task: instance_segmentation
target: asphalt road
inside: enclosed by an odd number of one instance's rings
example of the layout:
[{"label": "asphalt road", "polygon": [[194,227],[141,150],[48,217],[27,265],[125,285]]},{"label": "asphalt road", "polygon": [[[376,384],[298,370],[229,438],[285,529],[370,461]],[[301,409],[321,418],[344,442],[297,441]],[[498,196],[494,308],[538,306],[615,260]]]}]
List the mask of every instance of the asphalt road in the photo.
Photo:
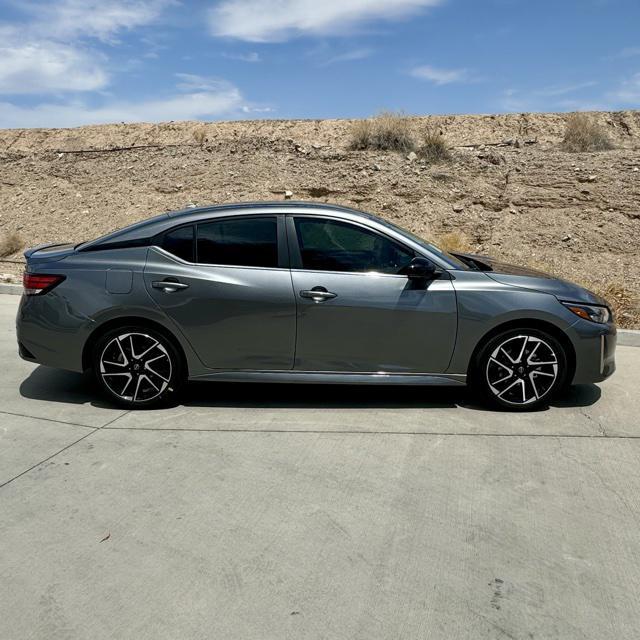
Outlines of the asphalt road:
[{"label": "asphalt road", "polygon": [[547,411],[521,415],[491,412],[469,405],[464,392],[450,390],[200,384],[191,387],[182,406],[159,412],[123,412],[97,400],[86,377],[30,365],[17,358],[13,325],[18,297],[0,296],[0,624],[0,640],[29,639],[349,639],[637,639],[640,632],[640,348],[620,347],[616,376],[601,385],[579,387]]}]

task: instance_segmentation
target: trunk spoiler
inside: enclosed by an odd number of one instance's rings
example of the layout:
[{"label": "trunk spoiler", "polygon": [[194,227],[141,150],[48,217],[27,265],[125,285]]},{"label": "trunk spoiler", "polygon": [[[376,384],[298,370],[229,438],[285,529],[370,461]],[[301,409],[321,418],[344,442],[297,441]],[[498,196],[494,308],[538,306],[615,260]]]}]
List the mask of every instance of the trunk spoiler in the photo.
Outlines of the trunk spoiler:
[{"label": "trunk spoiler", "polygon": [[31,256],[38,251],[45,248],[49,248],[57,246],[61,246],[66,243],[42,243],[42,244],[26,249],[23,254],[27,262]]},{"label": "trunk spoiler", "polygon": [[63,259],[74,253],[75,249],[75,245],[71,243],[44,243],[24,251],[24,256],[28,265],[32,265],[36,263],[55,262]]}]

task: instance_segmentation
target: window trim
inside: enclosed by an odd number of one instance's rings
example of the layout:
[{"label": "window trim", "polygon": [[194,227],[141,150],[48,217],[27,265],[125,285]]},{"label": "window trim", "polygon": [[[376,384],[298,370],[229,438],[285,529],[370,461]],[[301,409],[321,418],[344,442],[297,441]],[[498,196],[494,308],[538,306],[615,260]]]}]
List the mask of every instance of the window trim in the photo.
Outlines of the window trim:
[{"label": "window trim", "polygon": [[[370,271],[366,272],[360,271],[343,271],[310,269],[304,268],[295,223],[296,218],[302,218],[316,220],[328,220],[361,228],[399,246],[409,253],[431,260],[429,257],[423,256],[415,249],[402,242],[359,221],[347,220],[338,216],[295,214],[286,215],[287,236],[290,256],[291,270],[309,273],[324,273],[350,275],[402,278],[407,279],[407,275]],[[438,270],[439,265],[434,263]]]},{"label": "window trim", "polygon": [[[218,216],[194,221],[174,226],[162,232],[155,237],[153,242],[154,246],[181,263],[201,267],[233,268],[270,270],[279,269],[289,269],[289,249],[287,243],[284,214],[261,213],[259,214]],[[277,252],[277,266],[270,267],[246,265],[234,265],[214,263],[204,263],[198,262],[197,248],[198,234],[198,226],[211,223],[232,220],[243,220],[252,218],[275,218],[277,225],[276,230]],[[165,235],[185,227],[193,227],[192,261],[187,261],[166,250],[163,246]]]}]

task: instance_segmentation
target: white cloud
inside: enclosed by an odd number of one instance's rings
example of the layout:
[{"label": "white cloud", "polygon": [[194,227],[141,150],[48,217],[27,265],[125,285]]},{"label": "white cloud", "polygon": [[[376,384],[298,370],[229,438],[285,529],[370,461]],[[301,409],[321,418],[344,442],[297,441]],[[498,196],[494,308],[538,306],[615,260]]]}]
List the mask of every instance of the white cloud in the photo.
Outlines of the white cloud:
[{"label": "white cloud", "polygon": [[608,94],[608,97],[626,105],[631,105],[640,106],[640,71],[621,83],[618,89]]},{"label": "white cloud", "polygon": [[60,91],[89,91],[102,88],[108,83],[108,77],[97,59],[81,49],[49,41],[19,43],[0,40],[0,94],[42,93]]},{"label": "white cloud", "polygon": [[338,63],[362,60],[370,57],[373,53],[373,49],[369,48],[359,48],[361,49],[356,49],[332,56],[323,62],[320,66],[327,66]]},{"label": "white cloud", "polygon": [[577,92],[587,88],[596,86],[598,83],[594,81],[586,81],[581,83],[564,85],[556,85],[540,89],[534,93],[541,96],[547,96],[551,97],[564,95]]},{"label": "white cloud", "polygon": [[617,53],[610,58],[612,59],[621,59],[634,57],[636,56],[640,56],[640,46],[634,46],[632,47],[627,47],[621,50]]},{"label": "white cloud", "polygon": [[173,0],[57,0],[53,2],[28,1],[20,4],[21,8],[32,16],[31,30],[42,36],[55,39],[65,39],[75,37],[91,37],[110,42],[119,31],[132,29],[155,22],[167,6],[173,4]]},{"label": "white cloud", "polygon": [[250,63],[258,63],[262,61],[262,60],[257,52],[251,52],[247,53],[222,53],[223,57],[228,59],[233,60]]},{"label": "white cloud", "polygon": [[258,113],[256,114],[272,113],[276,111],[276,109],[272,107],[253,107],[246,105],[241,107],[241,112],[247,114]]},{"label": "white cloud", "polygon": [[203,76],[194,74],[182,73],[176,73],[175,76],[181,81],[176,85],[179,90],[187,92],[222,92],[229,88],[229,84],[227,81],[217,78]]},{"label": "white cloud", "polygon": [[132,29],[155,21],[166,6],[173,4],[175,0],[58,0],[54,2],[43,2],[39,0],[23,0],[18,6],[28,18],[27,22],[0,25],[0,94],[39,94],[68,91],[79,92],[93,91],[104,88],[108,84],[109,75],[105,69],[106,57],[87,45],[87,39],[97,39],[112,43],[119,31]]},{"label": "white cloud", "polygon": [[441,4],[443,0],[324,0],[320,3],[316,0],[222,0],[210,11],[209,20],[211,32],[217,36],[225,36],[253,42],[269,42],[286,40],[290,38],[307,34],[318,35],[333,35],[346,33],[364,22],[382,19],[399,19],[416,13],[423,9]]},{"label": "white cloud", "polygon": [[189,80],[185,81],[183,75],[180,87],[185,91],[168,97],[154,100],[128,101],[115,101],[102,106],[92,106],[83,101],[75,101],[62,104],[50,103],[43,103],[32,107],[15,105],[7,102],[0,104],[0,128],[45,127],[68,127],[89,124],[128,122],[157,122],[173,120],[207,119],[240,112],[247,112],[251,108],[244,105],[241,93],[234,85],[221,80],[208,80],[200,78],[203,90],[187,90],[187,86],[195,86],[195,76],[188,76]]},{"label": "white cloud", "polygon": [[428,65],[423,65],[414,68],[409,72],[411,76],[423,80],[429,81],[439,86],[454,83],[470,81],[467,69],[450,69],[438,68]]},{"label": "white cloud", "polygon": [[550,87],[537,90],[533,89],[524,92],[511,88],[502,92],[499,104],[500,110],[508,112],[545,112],[556,111],[560,112],[573,111],[590,111],[609,110],[614,107],[611,102],[602,99],[599,95],[580,98],[566,97],[572,92],[577,92],[581,89],[597,85],[597,83],[586,82],[582,84]]},{"label": "white cloud", "polygon": [[628,78],[618,83],[617,87],[607,91],[598,90],[592,91],[583,91],[589,88],[598,87],[601,83],[591,81],[570,85],[559,85],[551,87],[521,91],[513,88],[505,90],[502,94],[499,105],[501,110],[511,112],[579,111],[606,111],[627,108],[640,108],[640,71]]}]

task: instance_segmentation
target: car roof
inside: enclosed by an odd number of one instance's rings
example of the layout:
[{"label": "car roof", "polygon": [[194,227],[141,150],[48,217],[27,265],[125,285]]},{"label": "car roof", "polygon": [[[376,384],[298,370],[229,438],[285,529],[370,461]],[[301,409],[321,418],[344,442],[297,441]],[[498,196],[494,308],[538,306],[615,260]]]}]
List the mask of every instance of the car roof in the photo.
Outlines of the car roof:
[{"label": "car roof", "polygon": [[234,203],[197,207],[192,207],[167,213],[170,218],[175,218],[192,215],[197,216],[204,213],[208,214],[213,213],[238,212],[238,214],[246,213],[255,210],[260,213],[262,210],[275,209],[281,211],[307,209],[319,209],[324,211],[329,210],[354,214],[370,218],[377,218],[374,215],[348,207],[334,204],[310,201],[300,201],[288,200],[286,201],[258,201]]},{"label": "car roof", "polygon": [[157,236],[178,226],[205,221],[213,218],[240,215],[270,215],[292,213],[307,215],[326,215],[353,222],[366,221],[366,225],[411,247],[421,255],[426,255],[439,266],[445,268],[452,268],[451,262],[446,260],[437,249],[418,240],[406,231],[375,215],[345,206],[311,201],[288,201],[245,202],[199,207],[193,207],[165,213],[139,222],[89,242],[76,246],[78,252],[150,245]]},{"label": "car roof", "polygon": [[79,251],[101,249],[113,246],[120,246],[140,242],[145,239],[149,239],[181,223],[195,222],[212,217],[227,215],[244,215],[248,214],[300,212],[311,214],[330,213],[341,213],[352,219],[361,218],[380,222],[379,218],[371,214],[347,207],[325,203],[309,201],[288,201],[244,202],[198,207],[191,207],[158,215],[133,224],[78,246]]}]

